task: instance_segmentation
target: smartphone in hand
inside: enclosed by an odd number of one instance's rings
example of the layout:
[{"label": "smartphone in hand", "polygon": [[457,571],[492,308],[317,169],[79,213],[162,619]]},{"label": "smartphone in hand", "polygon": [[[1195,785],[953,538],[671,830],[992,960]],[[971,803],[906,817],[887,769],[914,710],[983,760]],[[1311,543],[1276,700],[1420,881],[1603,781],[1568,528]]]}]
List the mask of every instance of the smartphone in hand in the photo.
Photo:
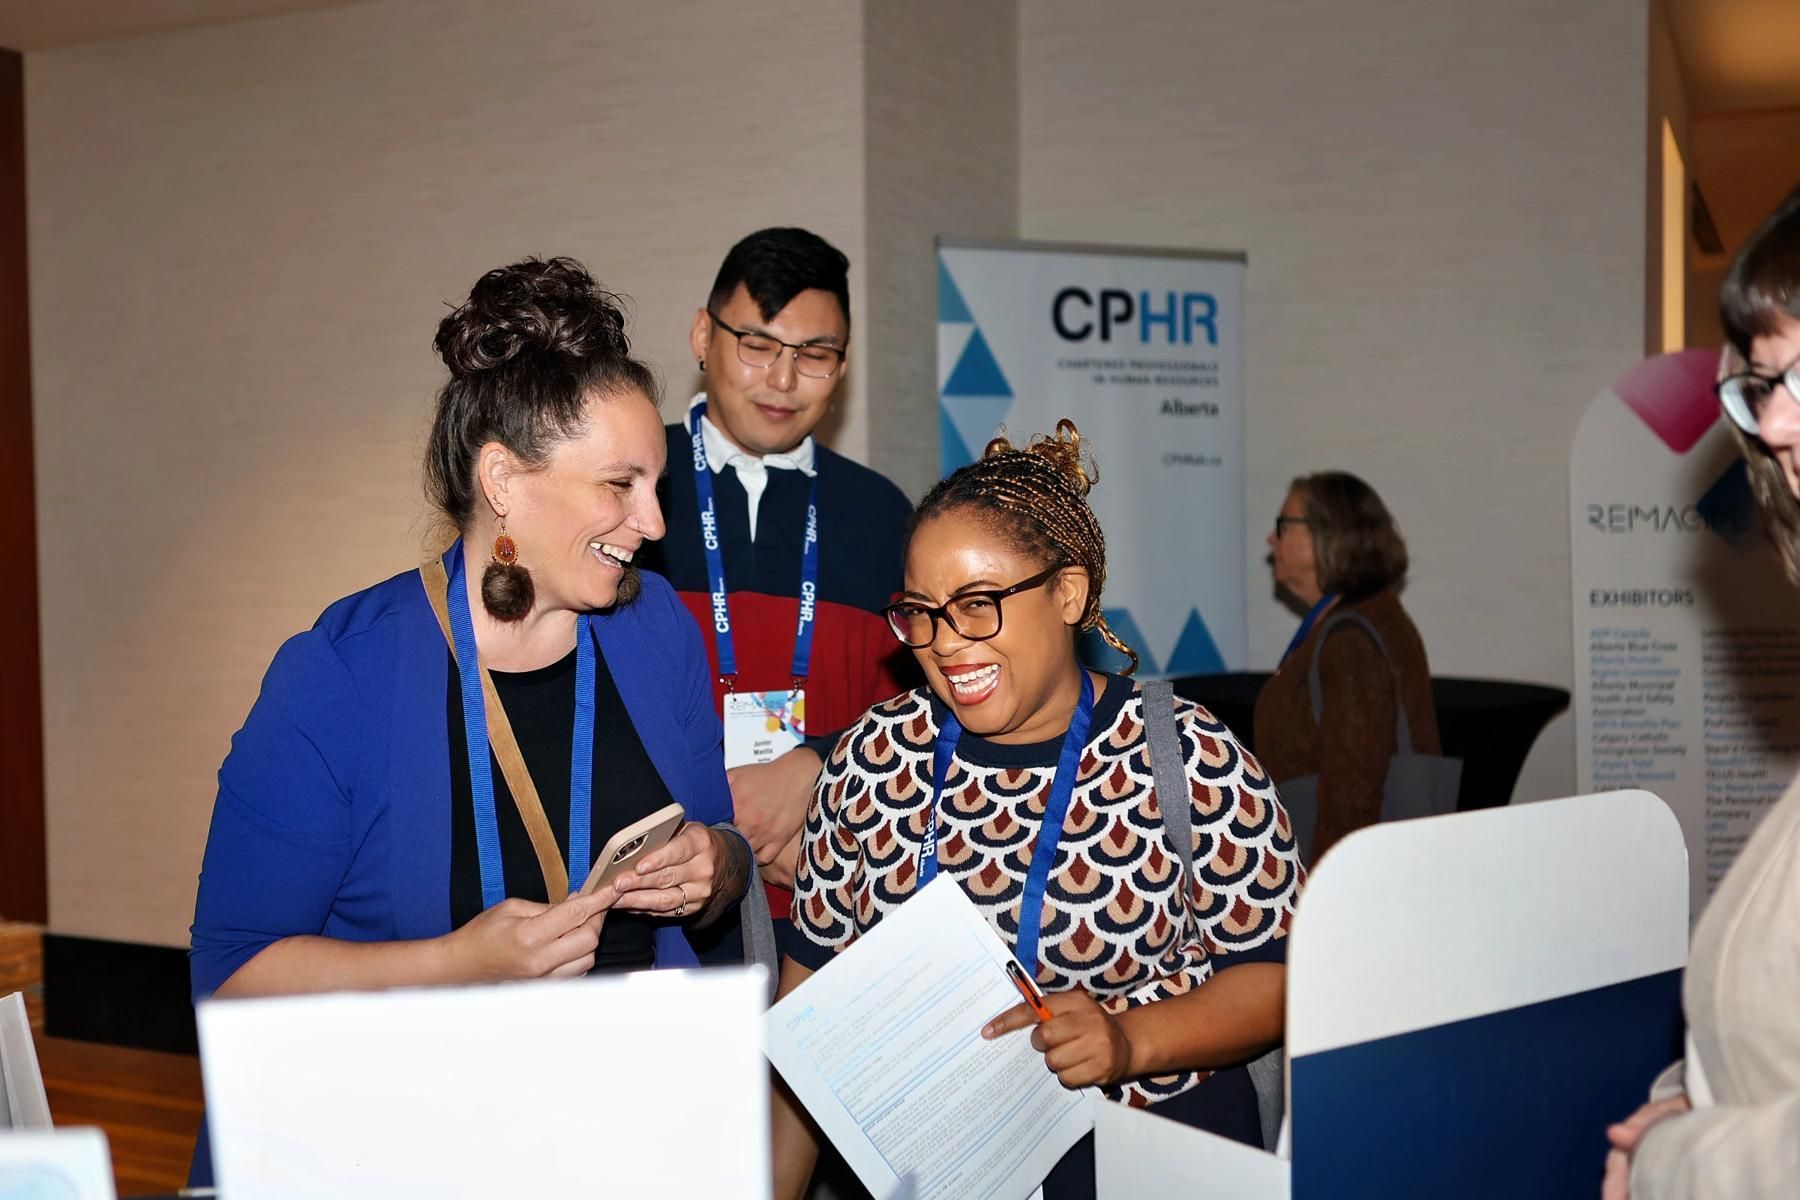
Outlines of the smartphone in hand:
[{"label": "smartphone in hand", "polygon": [[685,822],[685,811],[679,803],[671,803],[662,809],[616,832],[603,847],[580,891],[584,895],[598,890],[629,871],[645,856],[666,844],[678,833]]}]

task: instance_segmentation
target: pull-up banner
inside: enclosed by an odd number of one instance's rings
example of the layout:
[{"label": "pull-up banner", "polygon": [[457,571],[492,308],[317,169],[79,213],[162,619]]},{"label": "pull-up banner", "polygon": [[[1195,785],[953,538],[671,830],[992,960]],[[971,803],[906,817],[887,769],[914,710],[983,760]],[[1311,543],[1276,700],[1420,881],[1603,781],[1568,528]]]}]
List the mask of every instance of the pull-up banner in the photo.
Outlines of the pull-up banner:
[{"label": "pull-up banner", "polygon": [[[1177,676],[1243,669],[1246,657],[1245,509],[1243,464],[1242,337],[1244,254],[939,239],[938,246],[938,366],[942,470],[947,473],[974,460],[998,431],[1020,443],[1069,417],[1086,437],[1101,470],[1091,500],[1107,537],[1106,615],[1112,628],[1140,654],[1140,674]],[[1117,666],[1121,660],[1092,639],[1084,649],[1096,665]]]},{"label": "pull-up banner", "polygon": [[1691,911],[1698,914],[1765,810],[1781,796],[1800,762],[1800,600],[1757,527],[1745,465],[1712,391],[1717,351],[1691,350],[1654,357],[1634,367],[1591,402],[1579,426],[1571,454],[1571,532],[1578,785],[1584,790],[1644,788],[1663,796],[1679,818],[1688,849]]}]

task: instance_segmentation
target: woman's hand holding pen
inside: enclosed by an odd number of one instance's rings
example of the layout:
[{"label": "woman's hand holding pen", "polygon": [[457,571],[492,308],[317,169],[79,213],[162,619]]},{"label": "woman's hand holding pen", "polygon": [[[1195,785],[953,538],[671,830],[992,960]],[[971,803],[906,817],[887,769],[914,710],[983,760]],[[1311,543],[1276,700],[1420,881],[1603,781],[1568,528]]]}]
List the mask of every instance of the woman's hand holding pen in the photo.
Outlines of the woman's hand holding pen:
[{"label": "woman's hand holding pen", "polygon": [[1051,1017],[1042,1023],[1028,1001],[1003,1011],[983,1028],[983,1037],[991,1039],[1034,1025],[1031,1044],[1044,1054],[1045,1063],[1065,1087],[1109,1086],[1131,1076],[1131,1045],[1117,1018],[1103,1008],[1085,991],[1077,989],[1049,995],[1042,1000]]}]

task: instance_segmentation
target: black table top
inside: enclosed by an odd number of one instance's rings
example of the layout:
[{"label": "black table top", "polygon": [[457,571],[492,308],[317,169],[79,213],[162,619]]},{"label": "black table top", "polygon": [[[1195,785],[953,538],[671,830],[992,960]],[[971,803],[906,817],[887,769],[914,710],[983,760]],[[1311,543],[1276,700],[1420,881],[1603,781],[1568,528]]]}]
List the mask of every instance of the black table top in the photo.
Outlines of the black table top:
[{"label": "black table top", "polygon": [[[1441,712],[1447,710],[1464,711],[1514,709],[1548,709],[1553,716],[1567,706],[1570,698],[1566,690],[1545,685],[1518,681],[1463,677],[1434,676],[1431,681],[1435,707]],[[1173,680],[1178,694],[1212,704],[1254,706],[1256,697],[1272,672],[1231,672],[1180,677]]]},{"label": "black table top", "polygon": [[[1464,762],[1458,809],[1465,810],[1507,804],[1532,745],[1545,726],[1568,706],[1571,698],[1565,689],[1520,681],[1434,676],[1431,682],[1443,753]],[[1271,674],[1266,672],[1233,672],[1181,677],[1173,680],[1176,693],[1204,705],[1252,749],[1256,749],[1255,700]]]}]

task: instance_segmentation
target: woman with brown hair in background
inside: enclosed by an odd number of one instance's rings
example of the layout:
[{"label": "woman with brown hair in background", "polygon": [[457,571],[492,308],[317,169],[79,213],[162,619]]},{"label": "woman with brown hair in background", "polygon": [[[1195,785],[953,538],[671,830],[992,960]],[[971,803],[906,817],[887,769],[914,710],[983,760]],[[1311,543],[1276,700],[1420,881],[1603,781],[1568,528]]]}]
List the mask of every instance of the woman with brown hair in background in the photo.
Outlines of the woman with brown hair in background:
[{"label": "woman with brown hair in background", "polygon": [[[1397,753],[1397,703],[1403,703],[1414,751],[1427,756],[1441,752],[1426,652],[1417,629],[1397,596],[1408,567],[1407,549],[1389,512],[1375,491],[1353,474],[1331,470],[1294,479],[1268,540],[1276,588],[1308,610],[1278,669],[1258,696],[1253,724],[1256,753],[1278,787],[1305,777],[1317,776],[1316,826],[1309,846],[1303,839],[1300,850],[1313,864],[1344,835],[1380,820],[1390,759]],[[1322,702],[1316,720],[1308,676],[1316,659]],[[1380,645],[1359,622],[1342,620],[1344,613],[1360,617],[1379,635]]]}]

